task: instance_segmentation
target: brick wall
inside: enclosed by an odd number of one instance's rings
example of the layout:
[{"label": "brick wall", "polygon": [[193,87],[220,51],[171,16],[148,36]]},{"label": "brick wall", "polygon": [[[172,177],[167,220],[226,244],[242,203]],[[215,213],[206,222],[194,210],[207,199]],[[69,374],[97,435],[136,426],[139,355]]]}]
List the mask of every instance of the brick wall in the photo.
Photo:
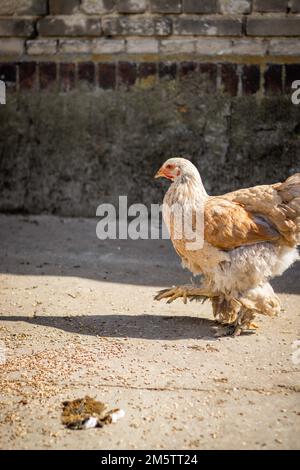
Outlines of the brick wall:
[{"label": "brick wall", "polygon": [[[53,212],[71,215],[93,215],[98,202],[115,200],[118,194],[129,194],[132,201],[154,202],[162,198],[157,185],[152,183],[152,174],[163,159],[175,153],[189,154],[202,169],[208,190],[215,194],[241,186],[274,181],[300,169],[299,131],[300,127],[300,108],[291,104],[291,83],[300,79],[300,0],[0,0],[0,78],[7,83],[8,105],[0,107],[0,192],[0,211]],[[109,179],[114,172],[114,187]]]},{"label": "brick wall", "polygon": [[[300,0],[47,0],[0,0],[0,47],[1,77],[7,80],[11,86],[21,90],[33,87],[43,89],[54,86],[70,90],[81,81],[86,82],[89,86],[113,88],[121,84],[134,85],[151,76],[151,84],[169,73],[175,79],[195,68],[208,71],[207,65],[201,68],[198,64],[212,62],[220,65],[208,67],[213,84],[230,94],[276,92],[284,91],[298,70],[296,64],[300,62]],[[285,63],[294,65],[282,67]],[[229,68],[228,63],[236,64]]]},{"label": "brick wall", "polygon": [[77,89],[81,91],[92,91],[98,88],[105,90],[109,89],[113,90],[134,87],[145,89],[153,88],[156,84],[163,83],[167,80],[174,80],[174,82],[185,81],[188,77],[197,74],[210,81],[205,89],[206,93],[214,94],[218,92],[232,96],[254,95],[263,96],[290,94],[293,81],[300,80],[300,63],[282,64],[260,64],[212,63],[194,60],[149,62],[131,62],[122,60],[114,62],[102,62],[96,63],[92,61],[64,62],[60,63],[49,61],[4,62],[0,63],[0,79],[5,81],[8,92],[13,91],[24,92],[45,91],[68,92]]}]

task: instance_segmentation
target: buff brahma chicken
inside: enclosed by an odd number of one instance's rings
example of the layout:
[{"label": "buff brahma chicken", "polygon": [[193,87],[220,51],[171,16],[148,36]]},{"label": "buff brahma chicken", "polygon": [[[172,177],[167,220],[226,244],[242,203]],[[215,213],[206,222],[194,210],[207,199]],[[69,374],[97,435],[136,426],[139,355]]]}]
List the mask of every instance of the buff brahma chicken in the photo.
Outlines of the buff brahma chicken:
[{"label": "buff brahma chicken", "polygon": [[[195,275],[201,275],[202,281],[200,287],[194,285],[174,287],[160,291],[156,296],[155,300],[168,299],[169,303],[178,298],[183,297],[184,301],[195,299],[211,299],[214,317],[222,324],[226,326],[226,334],[238,335],[242,331],[257,326],[252,322],[257,313],[270,316],[277,315],[281,309],[279,300],[269,282],[274,277],[280,275],[298,259],[297,246],[300,242],[300,173],[290,176],[285,182],[242,189],[220,196],[209,196],[206,192],[197,168],[188,160],[181,158],[171,158],[165,162],[156,174],[156,178],[163,177],[172,181],[163,201],[163,217],[175,250],[182,260],[183,267],[187,268]],[[176,236],[174,217],[172,210],[173,205],[182,209],[183,213],[192,211],[192,228],[197,230],[196,217],[202,215],[203,225],[202,229],[203,239],[201,247],[190,249],[190,238],[185,238],[185,231],[181,237]]]}]

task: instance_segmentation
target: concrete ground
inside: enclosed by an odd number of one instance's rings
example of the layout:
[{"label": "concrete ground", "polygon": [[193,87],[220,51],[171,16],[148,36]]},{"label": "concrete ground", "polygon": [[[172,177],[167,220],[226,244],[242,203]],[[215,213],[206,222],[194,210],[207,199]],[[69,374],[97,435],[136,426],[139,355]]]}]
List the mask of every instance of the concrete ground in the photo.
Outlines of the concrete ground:
[{"label": "concrete ground", "polygon": [[[95,236],[96,221],[91,219],[65,219],[47,216],[0,216],[0,231],[1,286],[0,295],[0,445],[2,449],[72,448],[107,449],[248,449],[300,449],[300,350],[294,342],[300,339],[300,262],[274,283],[286,310],[277,318],[259,318],[259,331],[234,338],[215,338],[215,328],[209,303],[184,305],[180,300],[170,305],[153,301],[153,296],[158,289],[169,285],[189,282],[189,273],[182,270],[178,259],[168,241],[99,241]],[[111,407],[121,407],[127,412],[123,420],[100,429],[74,431],[65,429],[60,422],[61,402],[88,395],[106,402]]]}]

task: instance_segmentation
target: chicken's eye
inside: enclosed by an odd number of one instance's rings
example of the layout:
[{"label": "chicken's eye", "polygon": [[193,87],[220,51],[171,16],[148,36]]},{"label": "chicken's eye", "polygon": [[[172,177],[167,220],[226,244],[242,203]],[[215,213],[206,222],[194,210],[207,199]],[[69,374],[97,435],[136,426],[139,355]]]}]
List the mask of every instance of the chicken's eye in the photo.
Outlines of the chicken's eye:
[{"label": "chicken's eye", "polygon": [[173,169],[174,168],[173,165],[169,164],[165,167],[168,169]]}]

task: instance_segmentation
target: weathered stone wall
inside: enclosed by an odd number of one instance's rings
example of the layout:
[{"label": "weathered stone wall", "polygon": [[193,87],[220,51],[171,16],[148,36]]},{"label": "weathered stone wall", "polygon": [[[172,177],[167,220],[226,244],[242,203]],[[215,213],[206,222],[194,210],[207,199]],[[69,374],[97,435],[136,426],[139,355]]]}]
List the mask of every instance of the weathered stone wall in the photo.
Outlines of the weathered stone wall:
[{"label": "weathered stone wall", "polygon": [[208,191],[214,194],[244,186],[279,180],[300,169],[300,105],[291,103],[292,83],[300,78],[300,0],[185,0],[0,0],[0,79],[5,81],[7,88],[7,104],[0,106],[0,210],[8,212],[48,212],[69,215],[94,215],[97,205],[102,202],[117,202],[118,194],[128,194],[130,202],[158,203],[162,196],[161,184],[151,178],[163,160],[174,155],[189,155],[199,167]]}]

